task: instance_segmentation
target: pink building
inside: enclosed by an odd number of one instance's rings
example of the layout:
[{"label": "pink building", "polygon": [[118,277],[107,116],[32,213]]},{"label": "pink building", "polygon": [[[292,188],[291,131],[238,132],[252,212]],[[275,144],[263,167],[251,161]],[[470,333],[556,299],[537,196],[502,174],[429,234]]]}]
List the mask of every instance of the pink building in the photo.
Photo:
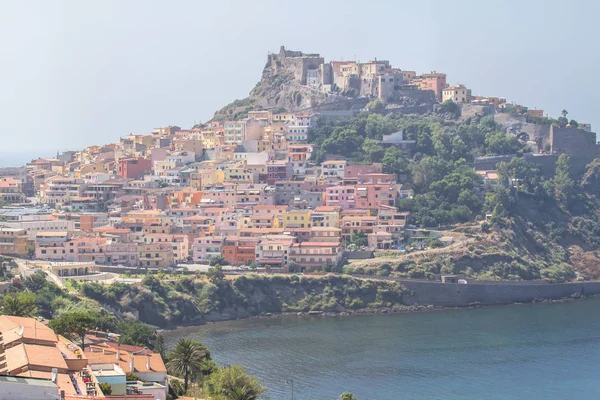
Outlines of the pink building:
[{"label": "pink building", "polygon": [[359,184],[391,184],[396,183],[396,174],[372,173],[367,174],[360,174],[357,176]]},{"label": "pink building", "polygon": [[339,242],[341,239],[341,229],[336,227],[328,226],[322,227],[310,227],[310,237],[311,235],[310,241],[321,242]]},{"label": "pink building", "polygon": [[284,267],[288,262],[289,247],[294,243],[294,238],[287,235],[268,235],[261,238],[260,242],[256,246],[256,263],[260,265],[265,265],[275,267]]},{"label": "pink building", "polygon": [[118,164],[117,175],[124,178],[138,179],[142,177],[146,172],[150,172],[152,169],[152,161],[147,159],[141,158],[127,158],[125,159],[121,159]]},{"label": "pink building", "polygon": [[108,241],[106,245],[105,256],[105,260],[107,264],[121,264],[131,266],[136,266],[138,258],[137,247],[137,243],[124,243]]},{"label": "pink building", "polygon": [[391,249],[393,241],[392,238],[392,234],[384,231],[379,231],[368,234],[368,246],[370,250],[376,250]]},{"label": "pink building", "polygon": [[192,255],[194,262],[208,262],[212,258],[221,255],[223,245],[225,238],[224,236],[206,236],[195,239],[192,248]]},{"label": "pink building", "polygon": [[325,206],[339,206],[345,209],[351,209],[356,208],[356,191],[355,186],[351,185],[346,186],[331,186],[326,188],[325,201]]},{"label": "pink building", "polygon": [[361,175],[374,173],[381,172],[381,168],[376,168],[377,165],[371,164],[369,165],[346,165],[344,169],[344,178],[357,179]]},{"label": "pink building", "polygon": [[301,271],[313,271],[321,268],[326,265],[338,265],[342,258],[341,246],[339,241],[331,242],[332,241],[317,242],[307,241],[309,242],[294,243],[290,246],[289,253],[289,262],[294,262],[300,267]]},{"label": "pink building", "polygon": [[[183,234],[147,234],[144,238],[144,242],[149,243],[165,243],[170,245],[173,251],[173,261],[178,262],[187,261],[189,254],[189,240],[187,235]],[[189,218],[195,218],[194,216]]]},{"label": "pink building", "polygon": [[266,176],[267,174],[266,182],[271,185],[274,185],[276,181],[285,180],[292,177],[292,163],[286,160],[272,160],[267,162],[266,167]]},{"label": "pink building", "polygon": [[36,237],[35,251],[37,259],[77,262],[93,262],[104,263],[106,260],[105,256],[106,238],[82,238],[70,239],[66,232],[40,232]]},{"label": "pink building", "polygon": [[358,184],[356,187],[356,208],[361,209],[376,209],[382,205],[395,206],[398,198],[398,191],[399,187],[395,184]]}]

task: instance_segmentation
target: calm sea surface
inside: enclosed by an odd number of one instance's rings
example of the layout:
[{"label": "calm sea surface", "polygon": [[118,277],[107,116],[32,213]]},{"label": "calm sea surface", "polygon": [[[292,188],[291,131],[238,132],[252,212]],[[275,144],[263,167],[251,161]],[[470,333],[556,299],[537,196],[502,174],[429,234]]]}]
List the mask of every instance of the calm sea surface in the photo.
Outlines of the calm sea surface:
[{"label": "calm sea surface", "polygon": [[380,399],[600,399],[600,298],[562,303],[513,306],[465,310],[456,310],[398,315],[369,315],[338,317],[303,317],[232,321],[198,327],[187,327],[166,334],[167,345],[171,345],[180,337],[189,337],[205,342],[210,348],[217,362],[227,364],[241,364],[251,373],[261,377],[268,390],[266,399],[291,399],[291,385],[285,383],[293,378],[295,399],[336,399],[343,391],[351,391],[361,400]]}]

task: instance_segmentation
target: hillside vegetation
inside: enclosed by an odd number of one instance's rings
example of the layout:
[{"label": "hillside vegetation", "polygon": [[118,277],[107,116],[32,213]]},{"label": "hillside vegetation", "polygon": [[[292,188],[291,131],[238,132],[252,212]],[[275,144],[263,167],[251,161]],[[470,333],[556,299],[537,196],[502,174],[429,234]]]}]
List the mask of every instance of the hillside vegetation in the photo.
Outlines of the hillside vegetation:
[{"label": "hillside vegetation", "polygon": [[[576,278],[578,273],[585,277],[596,278],[600,276],[600,268],[594,266],[600,241],[598,187],[600,180],[600,159],[590,163],[583,175],[578,176],[570,170],[568,155],[560,155],[555,176],[544,176],[538,165],[526,162],[521,156],[530,149],[515,137],[506,134],[491,116],[458,120],[457,106],[447,102],[435,114],[411,115],[364,113],[354,118],[335,122],[319,122],[310,134],[310,139],[319,146],[315,156],[317,163],[337,154],[357,163],[382,162],[384,172],[397,174],[405,188],[414,188],[415,198],[402,200],[398,208],[411,212],[410,223],[422,228],[435,229],[442,227],[465,231],[471,239],[466,246],[430,254],[399,255],[354,263],[345,267],[344,272],[389,275],[407,278],[432,279],[440,273],[461,273],[481,279],[548,279],[563,281]],[[484,193],[480,176],[473,171],[472,163],[478,155],[516,155],[511,162],[498,164],[499,184],[495,190]],[[406,139],[416,140],[416,148],[411,158],[393,147],[384,148],[378,142],[383,135],[403,129]],[[485,223],[486,215],[492,215]]]},{"label": "hillside vegetation", "polygon": [[233,280],[215,279],[211,282],[186,277],[173,281],[161,281],[154,276],[148,274],[139,286],[116,283],[107,287],[93,282],[81,286],[82,294],[103,304],[107,304],[127,312],[137,310],[141,321],[163,327],[171,327],[176,325],[198,323],[204,321],[253,316],[267,313],[357,310],[363,308],[377,308],[401,305],[403,289],[401,285],[395,282],[362,280],[346,276],[329,275],[322,277],[245,275]]}]

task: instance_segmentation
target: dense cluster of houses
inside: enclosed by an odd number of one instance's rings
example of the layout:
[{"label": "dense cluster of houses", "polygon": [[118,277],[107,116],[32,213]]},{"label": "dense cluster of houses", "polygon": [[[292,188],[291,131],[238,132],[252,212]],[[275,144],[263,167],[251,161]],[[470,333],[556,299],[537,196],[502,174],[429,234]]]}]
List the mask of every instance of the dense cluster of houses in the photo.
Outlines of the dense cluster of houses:
[{"label": "dense cluster of houses", "polygon": [[[168,376],[162,357],[146,348],[118,344],[118,335],[94,331],[88,332],[85,337],[86,348],[82,347],[63,336],[57,334],[45,324],[33,318],[2,315],[0,319],[0,384],[2,398],[17,400],[53,399],[57,400],[100,399],[122,400],[126,399],[149,400],[166,400],[168,392]],[[102,383],[109,384],[111,388],[110,396],[106,396],[100,388]],[[134,374],[140,381],[127,380],[127,374]]]},{"label": "dense cluster of houses", "polygon": [[[163,268],[186,262],[207,263],[219,254],[233,265],[251,265],[286,268],[291,264],[309,270],[339,263],[354,234],[364,238],[370,249],[387,249],[398,245],[402,239],[408,213],[398,212],[396,205],[400,198],[412,196],[412,190],[403,190],[395,175],[383,173],[381,164],[353,165],[342,159],[330,159],[317,166],[311,159],[315,146],[307,143],[307,135],[315,120],[315,115],[296,113],[273,114],[269,111],[251,111],[247,118],[236,121],[212,122],[204,126],[186,130],[171,126],[157,129],[146,135],[130,135],[113,144],[89,147],[81,151],[57,154],[56,158],[39,158],[20,168],[0,168],[0,184],[10,188],[3,196],[4,208],[0,208],[0,253],[46,260]],[[382,146],[398,146],[405,152],[414,142],[403,140],[401,131],[382,140]]]}]

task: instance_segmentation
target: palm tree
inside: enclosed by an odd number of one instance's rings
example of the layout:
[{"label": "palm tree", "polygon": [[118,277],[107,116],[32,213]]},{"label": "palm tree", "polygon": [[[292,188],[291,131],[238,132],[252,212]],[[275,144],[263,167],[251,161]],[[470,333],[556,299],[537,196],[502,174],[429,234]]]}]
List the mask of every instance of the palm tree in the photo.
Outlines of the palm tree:
[{"label": "palm tree", "polygon": [[209,377],[206,382],[205,387],[207,394],[211,395],[215,398],[226,400],[256,400],[266,389],[260,385],[260,380],[247,374],[245,370],[240,366],[233,366],[220,368],[214,371]]},{"label": "palm tree", "polygon": [[202,343],[189,339],[182,338],[177,343],[174,349],[169,353],[167,367],[170,373],[177,375],[183,375],[184,379],[184,389],[187,394],[190,376],[196,372],[201,370],[203,360],[207,354],[205,347]]},{"label": "palm tree", "polygon": [[254,400],[257,395],[252,389],[247,386],[243,386],[241,387],[236,387],[230,390],[226,390],[225,394],[224,394],[227,400]]},{"label": "palm tree", "polygon": [[565,119],[568,114],[568,111],[565,109],[564,108],[561,112],[561,114]]},{"label": "palm tree", "polygon": [[35,304],[35,297],[32,293],[24,292],[25,293],[16,294],[12,293],[5,296],[2,303],[2,314],[7,315],[22,317],[33,317],[37,312],[37,308]]}]

